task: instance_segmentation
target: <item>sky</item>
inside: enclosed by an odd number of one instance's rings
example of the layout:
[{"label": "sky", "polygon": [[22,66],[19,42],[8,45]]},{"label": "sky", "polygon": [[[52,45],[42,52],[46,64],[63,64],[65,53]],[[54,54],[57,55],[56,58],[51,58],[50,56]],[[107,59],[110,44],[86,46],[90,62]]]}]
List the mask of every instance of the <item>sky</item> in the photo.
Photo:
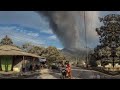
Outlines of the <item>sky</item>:
[{"label": "sky", "polygon": [[31,43],[31,44],[44,46],[46,47],[52,45],[50,46],[54,46],[58,48],[58,49],[62,49],[64,47],[61,44],[61,43],[54,33],[52,31],[49,25],[49,22],[42,16],[38,14],[33,11],[0,11],[0,39],[1,39],[7,35],[13,40],[14,44],[19,45],[21,45],[25,43]]},{"label": "sky", "polygon": [[[60,49],[64,48],[64,47],[55,34],[53,33],[51,28],[50,27],[48,20],[43,16],[39,14],[34,12],[35,11],[0,11],[0,39],[6,36],[7,34],[11,39],[12,37],[13,42],[18,45],[21,45],[28,42],[29,43],[36,45],[41,45],[46,47],[52,45],[50,46],[54,46]],[[91,48],[92,48],[96,47],[99,43],[99,37],[96,32],[95,29],[100,27],[102,24],[101,22],[100,24],[98,17],[104,17],[105,15],[112,14],[120,14],[120,11],[86,11],[86,20],[87,42],[87,46]],[[81,47],[85,47],[85,42],[84,25],[83,16],[82,19],[80,19],[77,17],[75,17],[79,19],[77,19],[75,20],[79,23],[78,25],[80,28],[80,39]],[[82,16],[81,14],[80,16]]]},{"label": "sky", "polygon": [[[94,30],[97,28],[98,28],[103,25],[103,23],[99,21],[99,17],[103,17],[109,14],[120,14],[120,11],[87,11],[85,12],[86,22],[86,30],[87,34],[86,32],[87,40],[87,47],[92,48],[93,48],[100,44],[99,41],[99,36],[98,36],[96,31]],[[80,36],[82,42],[83,41],[84,41],[85,36],[84,32],[85,28],[84,30],[84,24],[82,27],[81,25],[79,26],[83,28],[79,29],[82,31],[83,29],[83,31]],[[86,46],[84,45],[86,44],[81,42],[82,45],[80,46]],[[81,22],[84,22],[82,19]]]}]

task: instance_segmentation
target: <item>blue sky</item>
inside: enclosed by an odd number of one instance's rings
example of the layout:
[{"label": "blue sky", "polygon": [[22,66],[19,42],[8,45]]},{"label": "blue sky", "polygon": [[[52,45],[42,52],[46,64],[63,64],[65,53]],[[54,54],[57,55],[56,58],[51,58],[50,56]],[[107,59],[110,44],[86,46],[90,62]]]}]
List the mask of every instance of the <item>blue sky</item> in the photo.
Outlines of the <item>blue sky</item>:
[{"label": "blue sky", "polygon": [[28,43],[26,42],[36,45],[49,46],[51,46],[49,45],[54,46],[58,48],[63,48],[63,47],[60,42],[56,36],[52,31],[49,25],[49,23],[46,18],[32,11],[0,11],[0,39],[4,37],[6,35],[7,35],[11,38],[12,38],[14,43],[18,45],[22,45],[24,43]]},{"label": "blue sky", "polygon": [[[22,45],[22,44],[27,42],[30,43],[37,45],[50,46],[48,45],[55,46],[58,48],[64,48],[63,46],[54,33],[53,33],[51,28],[50,28],[48,20],[43,16],[39,15],[33,11],[0,11],[0,39],[7,35],[11,38],[12,38],[14,43],[18,45]],[[94,48],[95,47],[99,44],[99,37],[94,29],[101,26],[101,22],[100,24],[98,17],[104,16],[108,14],[120,14],[120,11],[89,11],[88,13],[87,11],[86,19],[87,33],[88,47]],[[83,29],[84,31],[84,24],[83,26],[79,24],[80,25],[80,29],[81,33],[80,32],[81,47],[85,47],[84,39],[85,35]],[[83,24],[85,23],[83,23],[84,21],[83,20],[79,21]],[[79,20],[78,18],[77,20]]]}]

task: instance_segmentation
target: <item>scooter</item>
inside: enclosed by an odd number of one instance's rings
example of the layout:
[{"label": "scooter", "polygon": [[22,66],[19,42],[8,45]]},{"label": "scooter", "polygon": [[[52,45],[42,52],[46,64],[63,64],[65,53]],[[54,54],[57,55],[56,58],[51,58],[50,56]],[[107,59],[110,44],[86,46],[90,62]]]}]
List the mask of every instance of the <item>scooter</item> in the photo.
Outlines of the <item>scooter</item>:
[{"label": "scooter", "polygon": [[62,70],[61,73],[61,77],[59,78],[63,79],[66,79],[67,78],[67,74],[66,70]]}]

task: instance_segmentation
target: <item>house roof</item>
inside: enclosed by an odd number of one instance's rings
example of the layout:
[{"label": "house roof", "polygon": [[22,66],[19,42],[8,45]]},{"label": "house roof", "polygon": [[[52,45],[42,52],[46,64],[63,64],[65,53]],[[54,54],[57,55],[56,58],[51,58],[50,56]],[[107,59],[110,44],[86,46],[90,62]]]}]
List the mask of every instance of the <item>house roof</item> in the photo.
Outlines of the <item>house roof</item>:
[{"label": "house roof", "polygon": [[16,55],[27,56],[36,57],[40,58],[40,56],[33,54],[25,52],[21,49],[17,48],[16,46],[10,45],[1,45],[0,48],[0,56],[3,55]]}]

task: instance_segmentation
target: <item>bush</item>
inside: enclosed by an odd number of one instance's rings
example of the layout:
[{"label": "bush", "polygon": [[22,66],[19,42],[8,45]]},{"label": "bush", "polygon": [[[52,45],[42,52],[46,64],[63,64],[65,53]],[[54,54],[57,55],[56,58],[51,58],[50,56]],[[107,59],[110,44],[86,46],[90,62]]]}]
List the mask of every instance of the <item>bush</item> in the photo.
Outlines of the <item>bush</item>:
[{"label": "bush", "polygon": [[91,62],[89,62],[92,68],[93,67],[97,67],[97,65],[96,61],[92,60],[89,61]]}]

